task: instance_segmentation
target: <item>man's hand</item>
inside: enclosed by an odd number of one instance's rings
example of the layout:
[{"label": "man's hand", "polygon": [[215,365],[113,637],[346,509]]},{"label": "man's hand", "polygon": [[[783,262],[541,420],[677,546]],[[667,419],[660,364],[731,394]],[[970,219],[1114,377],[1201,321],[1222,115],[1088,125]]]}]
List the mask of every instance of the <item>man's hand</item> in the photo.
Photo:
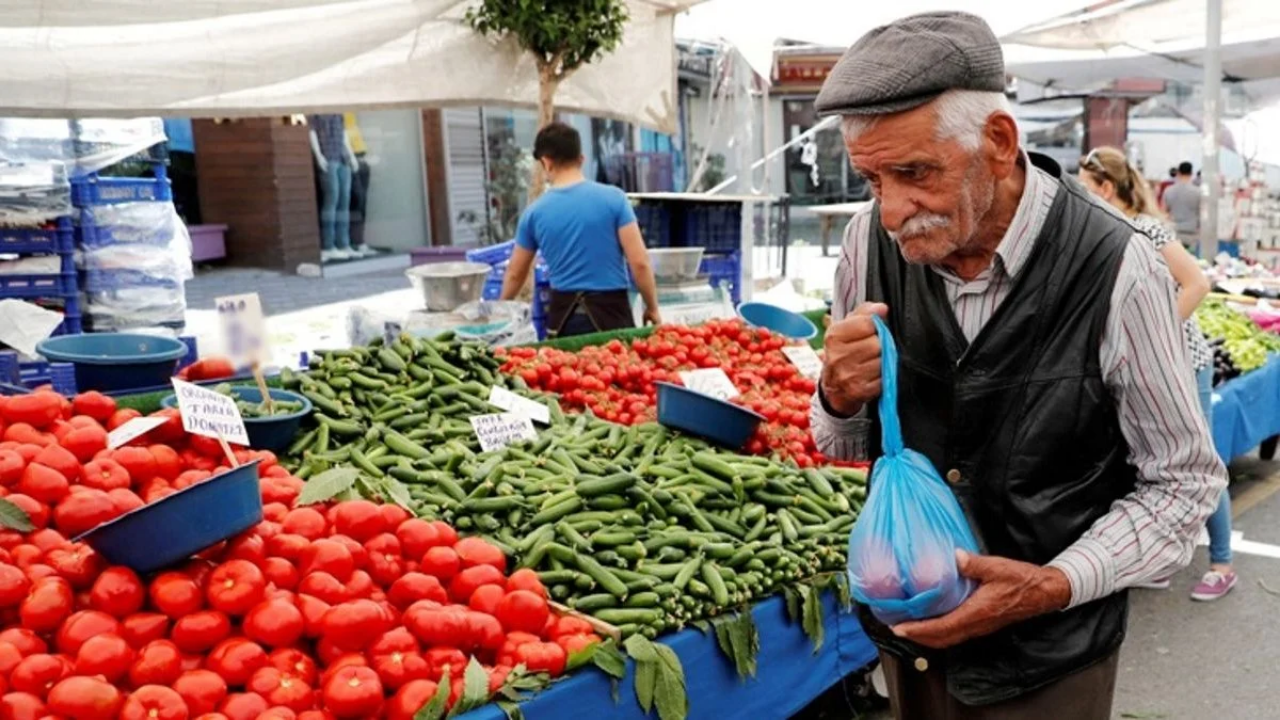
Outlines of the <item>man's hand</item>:
[{"label": "man's hand", "polygon": [[827,331],[825,339],[826,356],[821,381],[822,392],[831,409],[842,415],[851,416],[857,413],[863,405],[878,398],[881,392],[881,348],[872,316],[887,317],[887,305],[865,302],[842,320],[831,325]]},{"label": "man's hand", "polygon": [[897,636],[931,648],[944,649],[977,637],[988,635],[1016,622],[1064,608],[1070,603],[1071,591],[1067,577],[1059,570],[999,557],[974,555],[958,550],[957,564],[960,574],[981,583],[974,593],[953,611],[943,616],[927,620],[902,623],[891,628]]},{"label": "man's hand", "polygon": [[662,319],[659,310],[656,308],[646,308],[643,315],[643,320],[644,324],[649,325],[658,326],[662,324]]}]

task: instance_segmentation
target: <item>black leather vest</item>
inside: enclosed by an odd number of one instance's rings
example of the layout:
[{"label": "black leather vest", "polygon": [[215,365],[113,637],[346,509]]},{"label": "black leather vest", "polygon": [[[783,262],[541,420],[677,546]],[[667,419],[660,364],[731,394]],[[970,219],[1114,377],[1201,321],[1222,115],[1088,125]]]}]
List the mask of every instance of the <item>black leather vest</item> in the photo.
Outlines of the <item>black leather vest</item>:
[{"label": "black leather vest", "polygon": [[[877,206],[868,253],[868,299],[889,305],[888,323],[899,348],[900,415],[906,445],[929,457],[963,505],[984,553],[1044,565],[1075,541],[1120,498],[1133,491],[1136,476],[1120,429],[1115,399],[1103,382],[1098,356],[1113,288],[1133,227],[1091,202],[1085,189],[1047,157],[1030,156],[1060,184],[1047,219],[1009,293],[971,345],[964,337],[945,293],[944,280],[928,267],[907,263],[880,224]],[[1092,603],[1029,620],[938,654],[899,640],[863,609],[862,621],[877,644],[910,660],[920,655],[944,664],[951,694],[967,704],[986,704],[1008,699],[1051,682],[1108,656],[1123,641],[1128,597],[1121,593]],[[880,433],[877,421],[871,434],[878,445]]]}]

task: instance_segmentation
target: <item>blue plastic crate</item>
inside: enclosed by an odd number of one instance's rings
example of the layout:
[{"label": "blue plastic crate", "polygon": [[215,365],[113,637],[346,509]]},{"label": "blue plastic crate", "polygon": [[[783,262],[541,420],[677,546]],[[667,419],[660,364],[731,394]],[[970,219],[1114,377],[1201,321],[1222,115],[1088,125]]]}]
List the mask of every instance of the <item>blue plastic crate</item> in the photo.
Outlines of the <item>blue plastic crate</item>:
[{"label": "blue plastic crate", "polygon": [[507,262],[513,254],[516,241],[512,240],[506,242],[467,251],[466,256],[467,261],[494,265]]},{"label": "blue plastic crate", "polygon": [[157,177],[151,178],[127,178],[103,177],[93,174],[79,178],[73,178],[71,182],[71,199],[74,206],[82,208],[96,205],[113,204],[132,202],[165,202],[172,201],[172,191],[170,182],[162,170],[163,166],[158,166]]},{"label": "blue plastic crate", "polygon": [[503,283],[502,278],[495,278],[491,276],[486,279],[484,287],[482,291],[482,299],[489,301],[500,300]]},{"label": "blue plastic crate", "polygon": [[665,248],[671,246],[671,215],[666,205],[651,203],[642,201],[634,208],[641,233],[647,247],[654,248]]},{"label": "blue plastic crate", "polygon": [[[21,362],[16,351],[0,351],[0,384],[11,388],[32,389],[44,385],[52,385],[55,391],[65,395],[73,395],[77,392],[74,367],[68,363],[51,363],[43,361]],[[0,394],[14,394],[10,393],[0,392]]]},{"label": "blue plastic crate", "polygon": [[739,250],[728,254],[704,254],[699,267],[699,274],[726,276],[730,275],[737,276],[741,274],[741,254]]},{"label": "blue plastic crate", "polygon": [[547,337],[547,326],[546,319],[542,317],[535,317],[531,319],[539,341],[544,341]]},{"label": "blue plastic crate", "polygon": [[0,275],[0,299],[11,298],[33,299],[38,298],[65,298],[77,293],[76,274],[72,273],[20,275]]},{"label": "blue plastic crate", "polygon": [[70,218],[58,218],[54,227],[40,228],[0,228],[0,254],[71,254],[75,247],[73,229]]},{"label": "blue plastic crate", "polygon": [[85,292],[96,293],[142,288],[173,289],[181,289],[182,283],[174,278],[153,276],[145,272],[131,269],[115,269],[111,270],[87,270],[83,272],[82,285]]},{"label": "blue plastic crate", "polygon": [[740,249],[742,237],[741,216],[741,206],[733,203],[699,203],[686,203],[681,224],[681,246],[688,247],[701,246],[712,252],[732,252]]}]

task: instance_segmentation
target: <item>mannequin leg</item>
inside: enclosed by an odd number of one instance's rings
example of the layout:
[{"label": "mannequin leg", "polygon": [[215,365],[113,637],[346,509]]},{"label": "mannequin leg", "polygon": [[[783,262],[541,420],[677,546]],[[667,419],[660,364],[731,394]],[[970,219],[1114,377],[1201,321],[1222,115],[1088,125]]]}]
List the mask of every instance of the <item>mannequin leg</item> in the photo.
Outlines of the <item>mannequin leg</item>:
[{"label": "mannequin leg", "polygon": [[319,173],[321,189],[321,211],[320,215],[322,250],[331,251],[335,249],[336,232],[335,221],[337,205],[337,163],[330,163],[327,170]]},{"label": "mannequin leg", "polygon": [[337,170],[337,177],[336,210],[335,217],[336,235],[335,244],[337,249],[346,251],[351,249],[350,222],[350,205],[352,172],[350,167],[342,163],[335,163]]},{"label": "mannequin leg", "polygon": [[364,233],[367,219],[368,193],[371,170],[363,155],[357,155],[358,164],[359,166],[352,181],[351,222],[351,236],[353,249],[363,249],[366,244]]}]

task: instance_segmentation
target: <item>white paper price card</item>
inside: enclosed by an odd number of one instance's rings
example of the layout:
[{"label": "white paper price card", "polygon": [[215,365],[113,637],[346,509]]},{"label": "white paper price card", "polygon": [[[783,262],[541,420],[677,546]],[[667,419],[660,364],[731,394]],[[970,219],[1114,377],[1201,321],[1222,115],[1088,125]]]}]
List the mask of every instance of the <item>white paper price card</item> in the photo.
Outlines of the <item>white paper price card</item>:
[{"label": "white paper price card", "polygon": [[681,381],[688,389],[723,400],[727,400],[736,397],[740,394],[723,370],[718,368],[711,368],[680,372]]},{"label": "white paper price card", "polygon": [[550,425],[550,410],[546,405],[519,395],[499,386],[493,386],[488,399],[489,403],[513,413],[522,414],[537,422],[546,425]]},{"label": "white paper price card", "polygon": [[138,417],[132,419],[108,433],[107,444],[109,449],[115,449],[123,446],[135,439],[168,422],[168,418],[162,417]]},{"label": "white paper price card", "polygon": [[218,393],[206,388],[174,378],[172,382],[174,387],[184,427],[187,432],[213,438],[221,438],[230,443],[248,446],[249,442],[245,425],[234,398]]},{"label": "white paper price card", "polygon": [[538,439],[530,417],[517,413],[498,413],[470,417],[470,421],[483,451],[487,452],[504,448],[511,444],[522,441]]},{"label": "white paper price card", "polygon": [[809,345],[783,346],[782,351],[805,378],[817,379],[821,376],[822,368],[822,361],[814,350]]},{"label": "white paper price card", "polygon": [[260,299],[256,292],[242,295],[220,297],[215,300],[223,335],[224,351],[239,369],[255,363],[265,363],[268,357],[268,350],[266,326]]}]

